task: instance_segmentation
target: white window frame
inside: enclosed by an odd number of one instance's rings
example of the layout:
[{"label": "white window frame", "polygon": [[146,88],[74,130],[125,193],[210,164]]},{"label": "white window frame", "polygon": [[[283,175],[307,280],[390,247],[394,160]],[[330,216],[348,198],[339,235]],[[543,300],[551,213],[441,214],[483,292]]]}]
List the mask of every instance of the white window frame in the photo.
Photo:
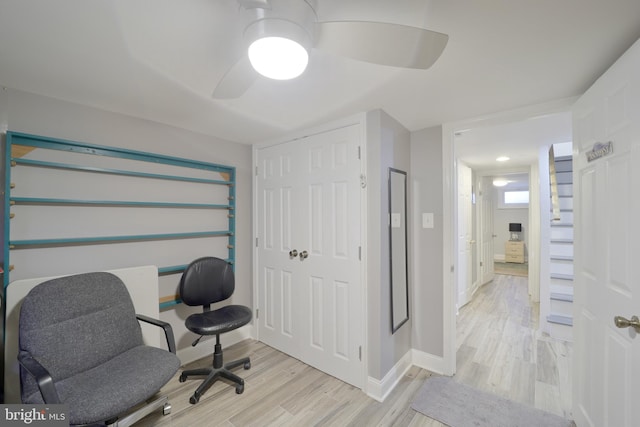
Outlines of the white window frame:
[{"label": "white window frame", "polygon": [[530,190],[527,188],[519,189],[515,189],[503,188],[498,190],[499,197],[498,202],[498,209],[529,209],[529,203],[510,203],[508,204],[504,202],[505,194],[507,192],[525,191],[529,192],[530,197]]}]

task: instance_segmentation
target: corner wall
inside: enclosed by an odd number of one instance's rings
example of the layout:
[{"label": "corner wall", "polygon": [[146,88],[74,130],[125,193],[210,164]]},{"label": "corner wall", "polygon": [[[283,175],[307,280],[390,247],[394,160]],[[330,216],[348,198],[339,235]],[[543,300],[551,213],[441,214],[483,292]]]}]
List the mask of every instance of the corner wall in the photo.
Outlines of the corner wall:
[{"label": "corner wall", "polygon": [[[393,368],[411,351],[411,334],[413,322],[413,295],[409,292],[410,304],[409,320],[395,334],[391,334],[391,302],[388,215],[388,168],[393,167],[407,172],[410,180],[411,172],[410,133],[397,121],[380,109],[367,113],[367,190],[368,204],[367,263],[368,291],[367,300],[369,317],[368,322],[368,374],[370,381],[374,381],[380,392],[369,393],[378,398],[384,396],[389,384],[395,382],[395,375],[402,373]],[[413,267],[411,249],[409,255],[409,268]],[[409,209],[407,223],[412,224],[411,210]],[[410,236],[412,232],[410,225],[408,232]],[[408,189],[409,204],[411,195]]]}]

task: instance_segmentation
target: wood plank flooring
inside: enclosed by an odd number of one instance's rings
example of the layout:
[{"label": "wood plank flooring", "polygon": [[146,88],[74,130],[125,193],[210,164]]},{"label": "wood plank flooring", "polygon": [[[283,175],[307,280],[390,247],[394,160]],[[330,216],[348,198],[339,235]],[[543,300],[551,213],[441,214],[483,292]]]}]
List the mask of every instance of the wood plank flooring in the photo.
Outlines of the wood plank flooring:
[{"label": "wood plank flooring", "polygon": [[[174,426],[178,427],[207,426],[237,427],[256,426],[444,426],[440,423],[410,409],[411,402],[430,372],[413,366],[383,404],[370,398],[361,391],[257,341],[246,340],[224,350],[228,361],[250,355],[252,364],[251,370],[238,369],[237,373],[245,379],[245,392],[237,396],[234,387],[222,382],[215,383],[195,406],[188,399],[200,382],[196,379],[180,383],[177,375],[161,392],[168,393],[173,409],[170,415],[153,414],[139,422],[137,426]],[[528,302],[526,278],[497,275],[494,281],[482,287],[471,302],[460,310],[458,324],[457,381],[570,418],[570,373],[571,345],[536,335],[538,307]],[[186,368],[201,367],[211,363],[211,358],[193,362]]]}]

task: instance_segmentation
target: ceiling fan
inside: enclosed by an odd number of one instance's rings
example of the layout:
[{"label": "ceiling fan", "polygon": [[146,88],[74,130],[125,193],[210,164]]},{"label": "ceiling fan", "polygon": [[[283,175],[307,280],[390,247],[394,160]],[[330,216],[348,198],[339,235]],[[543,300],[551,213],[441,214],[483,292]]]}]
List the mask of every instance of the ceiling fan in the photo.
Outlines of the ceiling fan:
[{"label": "ceiling fan", "polygon": [[244,28],[243,35],[247,50],[226,73],[213,92],[213,99],[227,99],[240,97],[253,83],[259,74],[272,79],[285,80],[299,76],[307,66],[310,50],[315,49],[366,62],[388,66],[419,69],[427,69],[438,59],[447,44],[448,35],[420,28],[389,23],[360,21],[339,21],[317,22],[316,0],[238,0]]}]

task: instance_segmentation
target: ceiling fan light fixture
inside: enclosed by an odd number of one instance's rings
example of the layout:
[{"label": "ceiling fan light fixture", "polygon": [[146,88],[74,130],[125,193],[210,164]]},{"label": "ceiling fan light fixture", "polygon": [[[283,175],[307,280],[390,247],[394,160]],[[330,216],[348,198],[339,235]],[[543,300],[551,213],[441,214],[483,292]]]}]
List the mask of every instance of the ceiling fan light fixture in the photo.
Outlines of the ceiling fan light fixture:
[{"label": "ceiling fan light fixture", "polygon": [[248,56],[252,66],[258,73],[268,78],[278,80],[287,80],[295,78],[301,75],[305,70],[308,64],[309,56],[307,49],[294,40],[284,37],[279,37],[270,36],[260,38],[251,43],[248,49]]}]

